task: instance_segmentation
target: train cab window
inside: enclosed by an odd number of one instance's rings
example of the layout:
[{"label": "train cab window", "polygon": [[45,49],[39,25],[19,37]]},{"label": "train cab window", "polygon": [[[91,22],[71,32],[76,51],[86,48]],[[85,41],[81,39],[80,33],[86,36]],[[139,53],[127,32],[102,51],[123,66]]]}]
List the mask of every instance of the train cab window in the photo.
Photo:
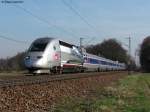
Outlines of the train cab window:
[{"label": "train cab window", "polygon": [[31,52],[44,51],[48,43],[33,43],[29,49],[30,53]]}]

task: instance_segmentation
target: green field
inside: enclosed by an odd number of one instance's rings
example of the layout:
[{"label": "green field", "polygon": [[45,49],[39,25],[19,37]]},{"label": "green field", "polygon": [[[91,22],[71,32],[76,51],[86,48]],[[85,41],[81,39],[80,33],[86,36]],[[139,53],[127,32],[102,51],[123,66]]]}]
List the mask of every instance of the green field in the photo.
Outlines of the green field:
[{"label": "green field", "polygon": [[94,88],[94,92],[92,92],[84,96],[79,98],[71,97],[66,97],[63,99],[57,104],[52,108],[51,107],[50,111],[57,112],[150,112],[150,74],[144,74],[140,73],[142,74],[133,74],[123,79],[109,87],[104,87]]}]

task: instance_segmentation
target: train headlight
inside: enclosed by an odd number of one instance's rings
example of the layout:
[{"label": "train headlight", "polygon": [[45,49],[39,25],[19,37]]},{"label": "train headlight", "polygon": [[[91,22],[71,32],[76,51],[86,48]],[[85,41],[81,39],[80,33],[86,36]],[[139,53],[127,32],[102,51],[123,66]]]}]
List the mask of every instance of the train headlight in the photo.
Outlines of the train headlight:
[{"label": "train headlight", "polygon": [[25,59],[26,60],[30,59],[30,56],[26,56]]},{"label": "train headlight", "polygon": [[41,59],[43,57],[41,56],[37,56],[38,59]]}]

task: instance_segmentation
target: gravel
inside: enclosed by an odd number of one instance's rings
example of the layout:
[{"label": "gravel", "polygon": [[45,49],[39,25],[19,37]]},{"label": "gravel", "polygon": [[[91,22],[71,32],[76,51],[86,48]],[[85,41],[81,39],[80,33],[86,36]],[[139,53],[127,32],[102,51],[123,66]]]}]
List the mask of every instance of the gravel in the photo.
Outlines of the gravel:
[{"label": "gravel", "polygon": [[60,101],[60,99],[66,96],[79,97],[84,96],[86,93],[86,91],[102,86],[107,86],[111,84],[112,82],[116,82],[119,79],[124,77],[128,73],[122,72],[124,73],[120,73],[105,75],[106,76],[103,75],[92,77],[77,79],[65,80],[57,81],[41,84],[28,85],[24,86],[6,87],[0,88],[0,111],[3,112],[47,112],[49,109],[51,107],[56,103]]}]

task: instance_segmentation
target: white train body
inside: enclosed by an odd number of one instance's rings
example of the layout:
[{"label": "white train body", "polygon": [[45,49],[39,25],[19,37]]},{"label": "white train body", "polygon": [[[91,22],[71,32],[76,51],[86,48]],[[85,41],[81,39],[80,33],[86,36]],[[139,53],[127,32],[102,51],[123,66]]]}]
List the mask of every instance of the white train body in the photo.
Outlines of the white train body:
[{"label": "white train body", "polygon": [[53,71],[60,70],[63,68],[70,68],[76,66],[81,66],[83,63],[83,58],[77,47],[73,45],[59,40],[54,38],[40,38],[36,40],[35,40],[30,47],[27,53],[25,60],[25,65],[27,69],[31,72],[36,73],[41,73],[44,71],[48,70],[52,72]]},{"label": "white train body", "polygon": [[125,69],[125,64],[114,61],[97,56],[90,54],[85,52],[81,53],[81,50],[76,46],[54,38],[39,38],[32,43],[28,51],[24,61],[25,61],[25,65],[28,70],[33,73],[54,72],[58,71],[61,72],[66,70],[77,71],[79,72],[84,71],[95,71],[114,70],[121,70]]}]

